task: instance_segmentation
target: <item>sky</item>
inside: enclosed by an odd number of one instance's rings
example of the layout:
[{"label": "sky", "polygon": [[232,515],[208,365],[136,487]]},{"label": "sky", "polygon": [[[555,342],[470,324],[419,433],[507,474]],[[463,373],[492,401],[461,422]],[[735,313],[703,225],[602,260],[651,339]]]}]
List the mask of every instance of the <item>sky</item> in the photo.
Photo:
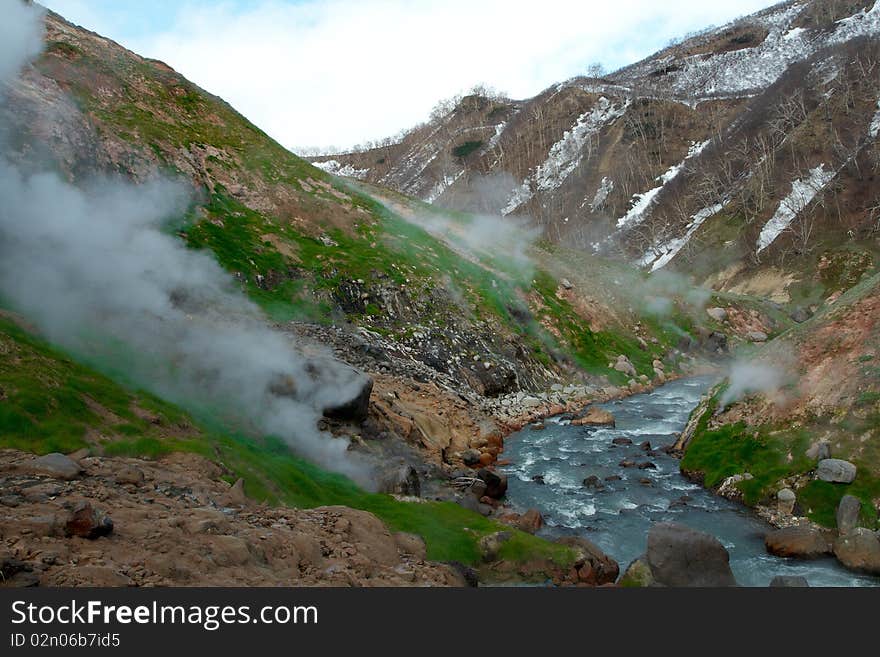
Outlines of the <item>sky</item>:
[{"label": "sky", "polygon": [[75,23],[109,37],[140,54],[162,60],[203,88],[223,98],[287,148],[346,147],[390,136],[426,120],[437,102],[483,84],[517,99],[532,97],[552,84],[584,73],[592,63],[600,63],[609,71],[640,60],[687,33],[725,22],[775,4],[774,0],[664,0],[530,0],[149,0],[40,0],[43,4]]}]

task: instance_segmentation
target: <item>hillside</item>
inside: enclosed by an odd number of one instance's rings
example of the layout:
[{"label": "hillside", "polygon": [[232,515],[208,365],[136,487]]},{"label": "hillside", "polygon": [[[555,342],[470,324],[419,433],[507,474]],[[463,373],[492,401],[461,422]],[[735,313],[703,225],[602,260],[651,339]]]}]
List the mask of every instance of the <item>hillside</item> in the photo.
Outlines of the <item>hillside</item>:
[{"label": "hillside", "polygon": [[[824,527],[836,527],[836,511],[841,498],[848,493],[861,501],[862,526],[876,528],[880,499],[880,373],[878,369],[880,278],[876,275],[852,288],[818,316],[782,334],[774,341],[748,355],[748,362],[755,364],[746,376],[749,380],[733,380],[715,391],[693,414],[690,427],[677,445],[686,451],[681,468],[714,489],[722,486],[728,478],[748,472],[754,477],[728,488],[749,504],[774,508],[777,491],[787,487],[796,492],[799,511]],[[823,482],[816,477],[818,452],[856,464],[855,480],[847,484]],[[789,373],[779,389],[759,382],[772,369]],[[741,388],[732,398],[726,392],[732,384]]]},{"label": "hillside", "polygon": [[[315,158],[324,169],[389,186],[445,207],[529,217],[550,241],[623,258],[647,270],[675,269],[716,290],[758,295],[793,306],[817,306],[875,269],[877,256],[876,183],[880,6],[870,1],[812,0],[808,2],[786,2],[723,27],[708,30],[601,79],[575,78],[553,86],[532,99],[520,100],[475,95],[462,98],[452,110],[409,132],[401,142],[373,151]],[[819,284],[812,276],[823,270]]]}]

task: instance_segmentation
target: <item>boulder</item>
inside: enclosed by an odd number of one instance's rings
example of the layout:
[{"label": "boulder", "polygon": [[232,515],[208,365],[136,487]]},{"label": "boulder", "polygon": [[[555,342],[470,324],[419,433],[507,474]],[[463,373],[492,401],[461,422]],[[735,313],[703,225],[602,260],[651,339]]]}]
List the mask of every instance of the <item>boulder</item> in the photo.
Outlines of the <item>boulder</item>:
[{"label": "boulder", "polygon": [[424,560],[427,555],[427,548],[424,539],[420,536],[414,534],[402,532],[394,533],[394,538],[400,552],[404,554],[412,557],[418,560]]},{"label": "boulder", "polygon": [[497,561],[502,545],[511,538],[511,533],[506,531],[501,531],[481,537],[478,544],[482,560],[487,563]]},{"label": "boulder", "polygon": [[728,552],[715,537],[677,523],[660,523],[653,526],[648,535],[647,548],[645,559],[656,582],[661,585],[676,587],[703,587],[736,586],[736,581],[730,568]]},{"label": "boulder", "polygon": [[583,416],[573,419],[570,424],[573,426],[615,426],[615,419],[612,413],[596,407],[591,407]]},{"label": "boulder", "polygon": [[765,537],[765,546],[768,552],[776,556],[805,559],[813,559],[822,557],[831,553],[831,548],[827,540],[819,530],[807,525],[799,525],[771,531]]},{"label": "boulder", "polygon": [[722,308],[718,307],[713,307],[706,310],[707,315],[716,321],[720,322],[724,322],[728,318],[728,314],[726,310]]},{"label": "boulder", "polygon": [[631,439],[624,437],[617,437],[611,441],[613,445],[622,446],[629,446],[633,444],[633,442]]},{"label": "boulder", "polygon": [[836,521],[839,534],[844,535],[851,533],[858,525],[861,508],[861,499],[848,494],[843,496],[838,506],[836,514]]},{"label": "boulder", "polygon": [[765,332],[761,331],[749,331],[746,336],[749,341],[757,343],[762,343],[768,341],[768,336]]},{"label": "boulder", "polygon": [[613,369],[633,377],[639,376],[637,370],[631,362],[625,355],[620,355],[614,365]]},{"label": "boulder", "polygon": [[777,510],[784,515],[792,515],[796,501],[796,494],[789,488],[785,488],[777,492]]},{"label": "boulder", "polygon": [[807,321],[812,318],[813,314],[809,308],[803,307],[797,307],[791,312],[789,316],[794,322],[798,323],[802,323]]},{"label": "boulder", "polygon": [[69,536],[76,536],[92,540],[108,535],[113,531],[114,525],[112,519],[100,511],[93,508],[90,502],[84,501],[76,504],[70,514],[65,525],[65,533]]},{"label": "boulder", "polygon": [[505,496],[508,485],[508,480],[506,475],[498,473],[496,471],[486,468],[482,468],[478,473],[478,478],[485,482],[486,486],[485,496],[496,500],[501,499]]},{"label": "boulder", "polygon": [[786,576],[775,576],[771,581],[769,586],[772,588],[784,588],[809,587],[808,581],[802,576]]},{"label": "boulder", "polygon": [[130,485],[139,486],[144,483],[144,475],[143,471],[136,467],[132,466],[125,466],[115,473],[115,482],[122,485]]},{"label": "boulder", "polygon": [[817,441],[810,446],[805,453],[807,457],[817,462],[823,460],[831,458],[831,452],[829,443],[824,441]]},{"label": "boulder", "polygon": [[417,472],[413,466],[409,465],[404,465],[384,472],[380,478],[379,492],[396,495],[415,497],[419,497],[421,493],[421,483]]},{"label": "boulder", "polygon": [[880,575],[880,541],[875,533],[865,528],[857,528],[848,534],[838,537],[834,544],[834,553],[840,563],[849,569],[874,575]]},{"label": "boulder", "polygon": [[828,458],[819,461],[816,473],[816,477],[820,480],[835,483],[851,483],[856,479],[857,469],[855,465],[847,461],[839,459]]},{"label": "boulder", "polygon": [[622,587],[634,587],[638,588],[656,586],[657,584],[652,573],[651,569],[644,556],[630,563],[620,580],[619,585]]},{"label": "boulder", "polygon": [[323,415],[328,418],[344,421],[350,421],[360,423],[367,419],[370,399],[374,384],[373,379],[365,375],[360,375],[357,385],[352,386],[352,392],[347,397],[323,408]]},{"label": "boulder", "polygon": [[600,478],[595,475],[591,475],[584,479],[582,483],[584,487],[594,489],[600,491],[604,489],[604,486],[601,482]]},{"label": "boulder", "polygon": [[728,337],[725,333],[714,331],[705,339],[704,346],[707,351],[714,353],[725,353],[728,349]]},{"label": "boulder", "polygon": [[28,473],[38,475],[65,480],[72,480],[79,476],[82,470],[80,466],[77,462],[62,454],[58,453],[50,453],[33,459],[23,467]]},{"label": "boulder", "polygon": [[244,481],[242,478],[238,478],[230,488],[226,496],[226,500],[230,506],[246,506],[249,501],[244,489]]},{"label": "boulder", "polygon": [[479,465],[481,454],[480,450],[474,449],[468,449],[463,451],[461,455],[462,461],[465,465],[471,467]]},{"label": "boulder", "polygon": [[576,553],[575,567],[578,573],[578,580],[584,583],[596,586],[614,583],[619,575],[619,566],[617,562],[603,552],[600,548],[590,541],[582,537],[570,536],[558,539],[557,543],[573,548]]},{"label": "boulder", "polygon": [[517,528],[524,532],[531,534],[537,533],[544,526],[544,520],[542,515],[537,509],[530,509],[520,516],[516,524]]}]

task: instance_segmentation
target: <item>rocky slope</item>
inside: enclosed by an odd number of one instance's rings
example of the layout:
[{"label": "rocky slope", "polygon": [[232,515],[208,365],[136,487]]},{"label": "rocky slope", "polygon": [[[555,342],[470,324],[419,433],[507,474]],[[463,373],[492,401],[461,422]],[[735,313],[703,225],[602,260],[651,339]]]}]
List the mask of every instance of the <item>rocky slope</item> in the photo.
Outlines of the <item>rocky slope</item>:
[{"label": "rocky slope", "polygon": [[[677,269],[718,290],[752,293],[783,303],[818,304],[877,266],[876,183],[880,6],[870,1],[812,0],[808,2],[788,2],[686,40],[602,79],[573,78],[524,101],[470,95],[451,110],[409,133],[400,143],[367,152],[316,158],[320,167],[396,188],[443,206],[529,216],[549,239],[588,251],[619,254],[648,270]],[[823,259],[838,263],[818,283],[812,280]]]},{"label": "rocky slope", "polygon": [[[849,496],[855,500],[854,524],[876,530],[880,501],[880,381],[878,367],[880,280],[876,275],[851,289],[818,315],[749,355],[744,381],[734,375],[696,410],[677,447],[684,449],[683,470],[726,495],[763,508],[772,521],[785,526],[802,517],[828,528],[841,527],[840,501]],[[770,370],[781,374],[773,381],[765,379]],[[727,394],[736,385],[738,394]]]}]

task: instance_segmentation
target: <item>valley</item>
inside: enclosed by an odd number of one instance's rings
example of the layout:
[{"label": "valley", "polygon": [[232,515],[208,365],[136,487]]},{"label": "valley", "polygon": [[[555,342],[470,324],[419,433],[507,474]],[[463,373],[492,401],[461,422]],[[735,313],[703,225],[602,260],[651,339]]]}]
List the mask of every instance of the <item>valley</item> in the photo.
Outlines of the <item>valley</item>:
[{"label": "valley", "polygon": [[[300,159],[220,99],[171,68],[24,2],[23,20],[37,23],[40,45],[0,87],[0,189],[7,201],[0,213],[0,570],[7,585],[461,586],[523,583],[559,586],[664,583],[661,572],[638,562],[649,531],[682,512],[673,495],[655,496],[656,476],[733,521],[694,527],[720,538],[739,584],[766,586],[774,573],[804,575],[813,586],[880,583],[880,387],[878,341],[877,104],[880,97],[880,8],[874,2],[789,2],[679,42],[644,61],[602,77],[569,79],[526,101],[476,93],[461,98],[395,143],[350,153]],[[590,488],[578,472],[532,471],[532,450],[607,451],[611,439],[645,434],[663,465],[621,491]],[[825,545],[819,566],[760,554],[762,536],[796,527]],[[615,499],[596,541],[583,510]],[[703,382],[672,410],[662,400],[695,381]],[[628,536],[624,550],[611,539],[617,526]],[[750,559],[761,561],[760,577],[745,574]]]}]

